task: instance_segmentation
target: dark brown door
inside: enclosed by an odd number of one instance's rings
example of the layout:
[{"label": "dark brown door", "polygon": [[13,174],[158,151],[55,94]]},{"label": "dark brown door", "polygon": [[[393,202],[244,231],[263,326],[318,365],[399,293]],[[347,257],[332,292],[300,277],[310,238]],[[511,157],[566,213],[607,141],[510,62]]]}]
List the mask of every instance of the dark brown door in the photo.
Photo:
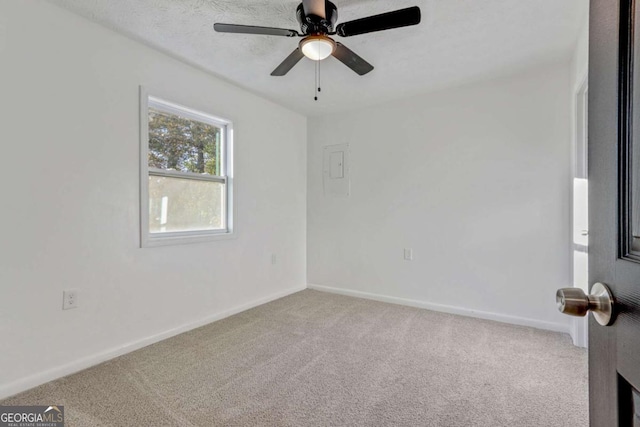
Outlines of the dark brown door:
[{"label": "dark brown door", "polygon": [[640,0],[591,0],[590,23],[589,110],[589,179],[590,255],[589,278],[592,287],[597,281],[608,285],[614,297],[617,316],[611,326],[602,326],[590,315],[589,332],[590,417],[592,427],[640,427],[640,146],[640,24]]}]

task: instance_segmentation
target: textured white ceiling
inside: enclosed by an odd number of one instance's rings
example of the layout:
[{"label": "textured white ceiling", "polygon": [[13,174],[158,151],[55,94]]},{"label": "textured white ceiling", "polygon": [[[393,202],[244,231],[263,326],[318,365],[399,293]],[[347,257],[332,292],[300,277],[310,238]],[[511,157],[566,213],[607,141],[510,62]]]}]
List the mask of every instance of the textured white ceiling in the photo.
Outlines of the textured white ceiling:
[{"label": "textured white ceiling", "polygon": [[422,23],[416,26],[338,39],[377,68],[362,78],[332,57],[322,62],[322,93],[318,102],[314,102],[314,63],[305,58],[284,77],[273,77],[269,74],[297,45],[299,38],[215,33],[212,26],[216,22],[299,29],[294,10],[301,1],[287,0],[48,0],[52,2],[190,62],[277,102],[308,115],[317,115],[356,108],[506,73],[570,54],[588,10],[588,0],[333,0],[338,8],[338,23],[388,11],[416,5],[422,8]]}]

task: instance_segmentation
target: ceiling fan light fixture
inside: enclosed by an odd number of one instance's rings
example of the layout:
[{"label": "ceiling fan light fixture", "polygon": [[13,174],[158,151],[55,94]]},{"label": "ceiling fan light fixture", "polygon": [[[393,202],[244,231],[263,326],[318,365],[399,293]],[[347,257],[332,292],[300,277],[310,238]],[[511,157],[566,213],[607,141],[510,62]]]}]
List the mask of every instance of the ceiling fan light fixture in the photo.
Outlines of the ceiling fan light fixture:
[{"label": "ceiling fan light fixture", "polygon": [[330,56],[335,51],[336,45],[335,41],[324,35],[312,35],[303,39],[300,43],[300,48],[303,54],[308,58],[315,61],[323,60]]}]

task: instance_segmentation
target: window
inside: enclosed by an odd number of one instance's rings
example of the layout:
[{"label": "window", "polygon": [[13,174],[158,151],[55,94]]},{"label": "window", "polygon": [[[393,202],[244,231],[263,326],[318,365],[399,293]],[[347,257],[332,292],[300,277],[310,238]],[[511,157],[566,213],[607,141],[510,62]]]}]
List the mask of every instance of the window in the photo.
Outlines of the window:
[{"label": "window", "polygon": [[142,125],[141,130],[141,202],[142,246],[152,246],[213,240],[232,235],[232,209],[231,196],[232,182],[231,141],[232,131],[231,122],[150,96],[142,89],[141,110]]}]

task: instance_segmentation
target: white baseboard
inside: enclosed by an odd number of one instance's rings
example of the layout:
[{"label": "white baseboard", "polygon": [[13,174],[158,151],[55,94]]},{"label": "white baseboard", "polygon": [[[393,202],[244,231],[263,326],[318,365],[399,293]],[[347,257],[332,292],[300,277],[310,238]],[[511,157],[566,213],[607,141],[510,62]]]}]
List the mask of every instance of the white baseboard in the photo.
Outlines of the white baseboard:
[{"label": "white baseboard", "polygon": [[34,374],[8,384],[0,385],[0,399],[4,399],[56,379],[78,372],[114,358],[131,352],[166,339],[250,309],[306,289],[306,286],[300,286],[276,293],[266,297],[246,303],[223,312],[211,315],[197,321],[188,323],[172,329],[110,349],[68,363],[45,371]]},{"label": "white baseboard", "polygon": [[588,348],[588,315],[587,317],[573,318],[572,321],[572,325],[570,334],[573,342],[575,346],[584,348]]},{"label": "white baseboard", "polygon": [[483,319],[546,330],[565,333],[570,333],[570,329],[569,325],[538,320],[470,309],[421,301],[352,290],[312,284],[308,284],[308,288],[320,291],[367,299],[396,304],[426,309],[429,310]]}]

